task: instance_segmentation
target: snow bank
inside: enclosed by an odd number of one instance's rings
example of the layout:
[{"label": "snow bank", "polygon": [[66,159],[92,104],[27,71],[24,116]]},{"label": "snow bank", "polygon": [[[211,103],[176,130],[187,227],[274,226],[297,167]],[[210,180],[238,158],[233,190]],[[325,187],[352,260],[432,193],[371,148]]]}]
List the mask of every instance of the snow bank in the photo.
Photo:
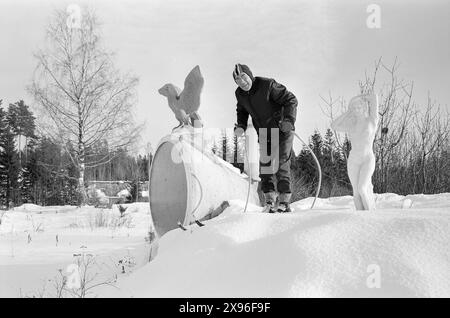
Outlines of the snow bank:
[{"label": "snow bank", "polygon": [[0,227],[0,297],[11,297],[38,296],[41,289],[46,288],[46,297],[54,297],[54,279],[59,276],[58,269],[66,270],[70,264],[77,263],[75,254],[86,253],[94,255],[98,266],[93,267],[93,276],[98,271],[100,281],[103,277],[110,278],[117,274],[121,275],[122,271],[117,265],[119,260],[130,257],[134,259],[137,267],[146,263],[149,258],[149,246],[146,238],[153,227],[150,214],[149,203],[133,203],[121,205],[127,209],[122,216],[116,204],[110,209],[103,209],[86,206],[81,208],[73,206],[60,206],[40,207],[27,204],[1,214],[2,220]]},{"label": "snow bank", "polygon": [[[119,291],[107,291],[102,296],[125,297],[407,297],[450,297],[450,193],[431,196],[419,195],[403,197],[391,194],[377,195],[377,211],[354,211],[351,197],[321,199],[316,202],[317,210],[308,210],[312,199],[308,199],[292,204],[296,212],[289,214],[262,214],[259,207],[250,206],[248,213],[242,213],[244,202],[232,201],[230,207],[220,216],[207,222],[205,227],[192,226],[187,232],[177,229],[169,232],[160,239],[158,255],[155,260],[130,275],[119,280]],[[403,208],[405,200],[410,200],[409,209]]]}]

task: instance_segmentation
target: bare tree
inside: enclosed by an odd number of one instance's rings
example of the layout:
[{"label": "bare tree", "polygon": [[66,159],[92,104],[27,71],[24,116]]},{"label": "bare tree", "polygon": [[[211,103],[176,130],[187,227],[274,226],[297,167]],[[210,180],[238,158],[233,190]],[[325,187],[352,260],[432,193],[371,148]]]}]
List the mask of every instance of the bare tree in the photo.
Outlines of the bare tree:
[{"label": "bare tree", "polygon": [[[359,83],[361,93],[378,93],[380,102],[379,109],[379,124],[374,142],[374,149],[376,156],[377,169],[374,174],[374,178],[377,179],[375,183],[379,185],[378,192],[386,192],[390,181],[389,174],[390,163],[395,152],[395,148],[399,146],[406,136],[415,112],[415,106],[412,100],[413,88],[413,82],[406,83],[397,76],[399,64],[396,58],[391,66],[384,64],[381,58],[375,64],[375,68],[372,76],[366,76],[365,80]],[[381,67],[388,79],[377,92],[376,85],[377,75]]]},{"label": "bare tree", "polygon": [[[424,111],[416,114],[414,123],[416,128],[417,138],[416,152],[420,155],[418,160],[420,181],[421,189],[416,189],[422,193],[440,191],[436,188],[440,185],[440,177],[444,169],[442,160],[435,160],[432,170],[427,171],[427,166],[430,166],[427,161],[432,157],[437,158],[441,157],[443,151],[448,150],[448,140],[450,132],[450,118],[448,113],[443,113],[438,105],[428,96],[427,105]],[[431,183],[429,173],[435,177],[434,183]],[[416,188],[416,181],[414,185]]]},{"label": "bare tree", "polygon": [[[376,169],[374,175],[374,184],[377,192],[386,192],[390,180],[388,171],[394,154],[406,137],[415,112],[415,106],[412,100],[413,83],[406,83],[397,76],[399,64],[396,58],[391,66],[386,66],[381,58],[375,62],[373,71],[371,75],[365,74],[365,79],[359,82],[359,94],[376,93],[379,97],[379,124],[374,142],[374,150],[376,158]],[[329,99],[321,98],[326,105],[322,109],[326,116],[333,120],[334,110],[337,104],[344,108],[344,99],[333,100],[330,93]],[[338,135],[335,136],[340,147],[342,143]],[[383,84],[378,84],[379,76],[384,79]],[[379,73],[383,70],[383,74]]]},{"label": "bare tree", "polygon": [[99,24],[95,15],[92,11],[85,9],[78,18],[77,23],[71,23],[71,18],[64,10],[56,10],[47,30],[46,48],[35,53],[37,65],[29,90],[35,99],[41,112],[39,126],[41,132],[65,147],[79,173],[78,185],[82,204],[86,202],[87,197],[84,185],[85,169],[107,163],[112,158],[107,155],[100,157],[89,153],[96,149],[95,145],[105,139],[112,150],[131,145],[137,138],[140,129],[133,123],[132,108],[136,99],[135,89],[139,80],[133,76],[120,74],[113,64],[113,54],[102,47]]},{"label": "bare tree", "polygon": [[[328,117],[330,119],[330,123],[334,121],[335,117],[336,107],[336,105],[339,105],[339,110],[342,112],[346,112],[345,101],[342,97],[337,98],[333,98],[331,93],[330,91],[327,98],[320,96],[325,105],[324,106],[320,105],[322,111],[324,115]],[[340,138],[340,135],[334,130],[332,130],[334,134],[337,145],[340,150],[343,150],[344,146],[343,147],[343,142]],[[346,161],[348,159],[345,151],[341,151],[344,156]]]}]

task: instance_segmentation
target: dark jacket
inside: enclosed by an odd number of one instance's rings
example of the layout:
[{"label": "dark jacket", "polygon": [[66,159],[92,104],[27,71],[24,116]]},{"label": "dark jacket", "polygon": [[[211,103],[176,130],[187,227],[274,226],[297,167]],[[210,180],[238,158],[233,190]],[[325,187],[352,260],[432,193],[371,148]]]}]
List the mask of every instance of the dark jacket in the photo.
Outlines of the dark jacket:
[{"label": "dark jacket", "polygon": [[284,85],[278,83],[273,79],[261,77],[255,77],[251,89],[247,92],[238,87],[235,92],[237,100],[237,127],[241,127],[245,130],[247,127],[248,116],[251,115],[253,124],[258,133],[260,128],[278,128],[278,122],[282,119],[289,121],[294,125],[296,120],[297,106],[298,102],[294,94],[288,91]]}]

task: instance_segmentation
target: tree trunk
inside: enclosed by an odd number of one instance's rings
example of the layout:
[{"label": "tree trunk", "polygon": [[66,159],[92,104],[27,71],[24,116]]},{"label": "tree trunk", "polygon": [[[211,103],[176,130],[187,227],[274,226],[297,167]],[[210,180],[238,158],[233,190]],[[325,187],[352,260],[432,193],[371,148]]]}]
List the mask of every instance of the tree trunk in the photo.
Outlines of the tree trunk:
[{"label": "tree trunk", "polygon": [[425,167],[426,155],[427,154],[423,153],[422,160],[422,170],[421,168],[422,176],[422,183],[423,181],[422,188],[422,193],[425,194],[426,190],[426,176]]},{"label": "tree trunk", "polygon": [[80,139],[79,141],[78,148],[79,155],[78,162],[79,177],[78,182],[79,204],[84,206],[87,202],[87,195],[86,190],[84,185],[85,171],[85,155],[84,146]]},{"label": "tree trunk", "polygon": [[84,184],[84,176],[85,170],[84,163],[83,163],[79,165],[79,171],[78,190],[80,198],[80,205],[85,205],[87,202],[87,195],[86,190]]}]

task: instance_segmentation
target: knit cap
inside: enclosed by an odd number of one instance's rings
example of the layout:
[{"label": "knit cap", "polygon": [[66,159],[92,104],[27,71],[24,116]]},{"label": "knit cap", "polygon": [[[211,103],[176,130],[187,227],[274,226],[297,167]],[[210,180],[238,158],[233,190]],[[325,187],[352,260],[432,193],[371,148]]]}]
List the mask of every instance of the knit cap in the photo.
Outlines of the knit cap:
[{"label": "knit cap", "polygon": [[234,68],[233,75],[234,80],[236,80],[236,77],[242,73],[242,72],[245,73],[251,78],[252,82],[254,81],[254,77],[251,71],[247,65],[243,64],[236,64]]}]

